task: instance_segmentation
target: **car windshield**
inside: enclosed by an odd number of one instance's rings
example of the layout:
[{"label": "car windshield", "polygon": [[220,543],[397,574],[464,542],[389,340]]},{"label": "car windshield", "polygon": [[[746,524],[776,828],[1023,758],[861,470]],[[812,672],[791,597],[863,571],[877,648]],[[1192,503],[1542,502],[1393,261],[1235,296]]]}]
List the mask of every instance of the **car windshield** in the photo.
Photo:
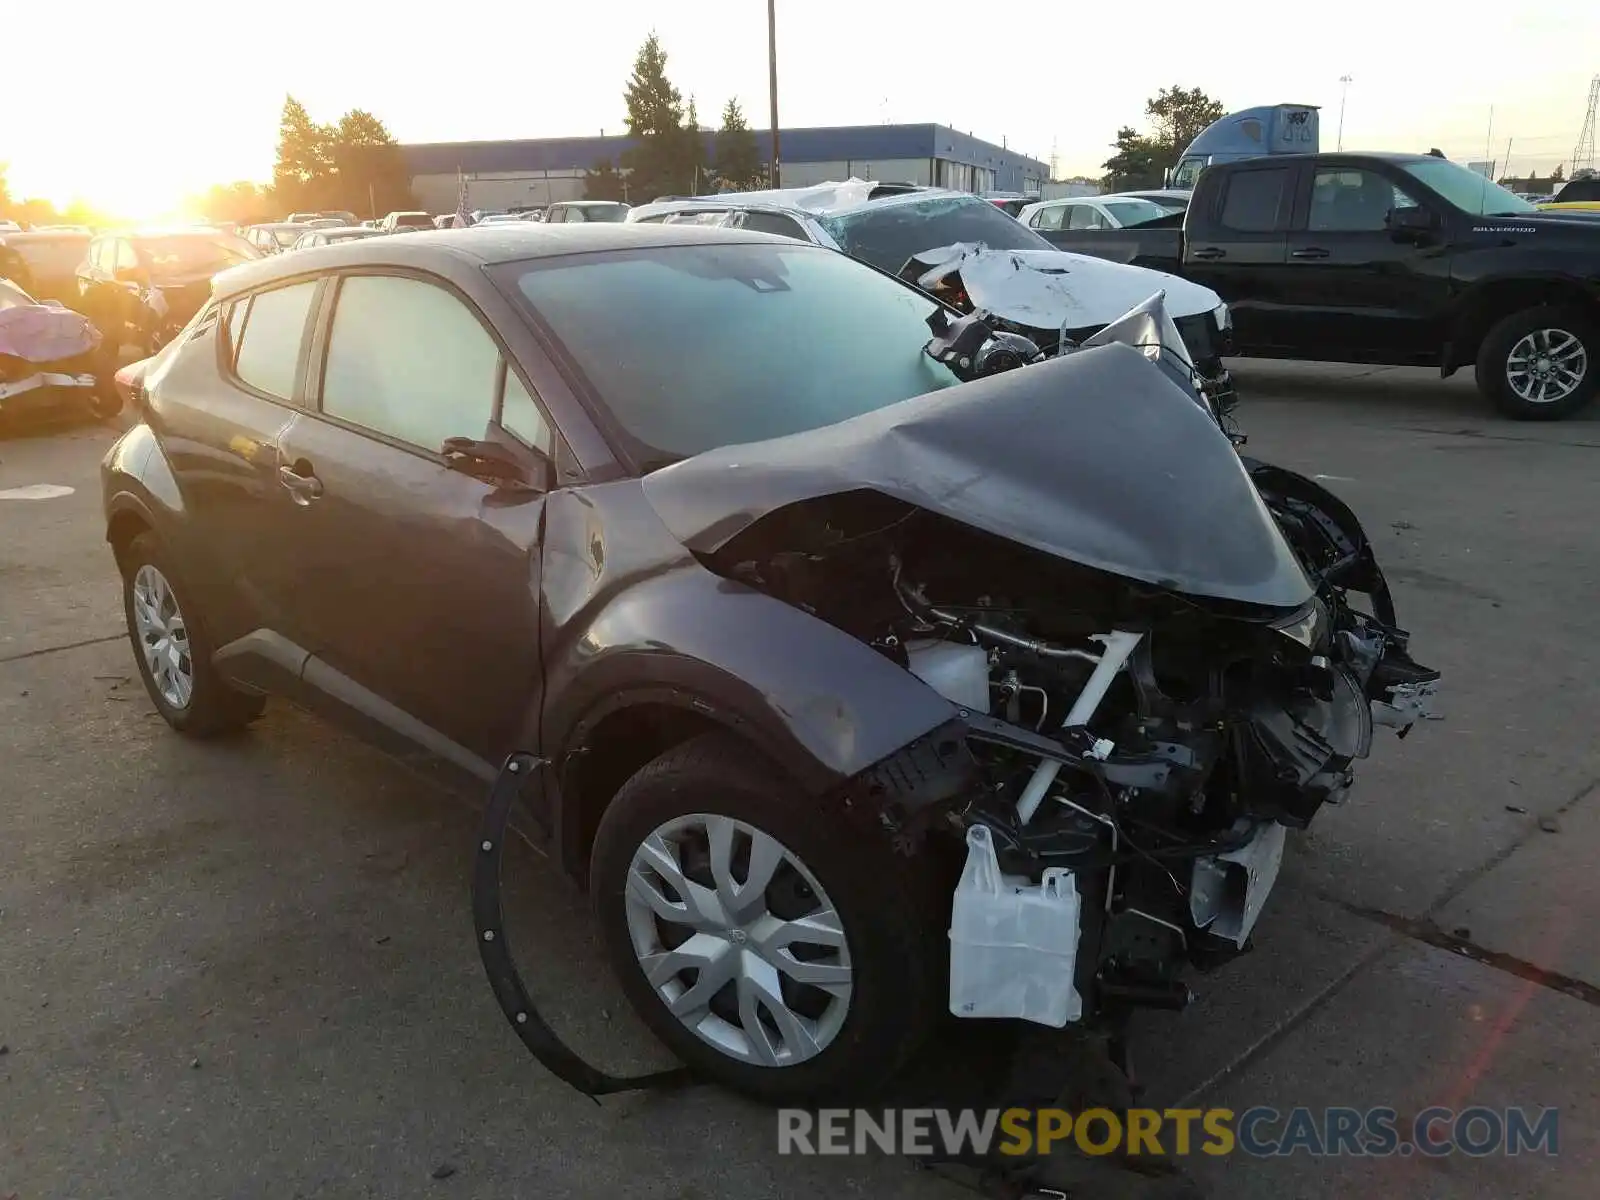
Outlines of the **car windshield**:
[{"label": "car windshield", "polygon": [[1470,215],[1490,216],[1532,213],[1537,211],[1533,205],[1481,175],[1446,159],[1431,157],[1399,163],[1400,168],[1437,193],[1449,203]]},{"label": "car windshield", "polygon": [[204,236],[170,236],[139,239],[138,245],[153,274],[159,278],[219,271],[242,262],[249,261],[251,256],[240,247]]},{"label": "car windshield", "polygon": [[1050,244],[994,204],[972,196],[938,196],[892,201],[842,214],[820,218],[820,222],[845,252],[890,273],[897,273],[910,258],[925,251],[958,243],[975,243],[999,250],[1054,250]]},{"label": "car windshield", "polygon": [[1170,215],[1170,211],[1150,201],[1141,199],[1128,199],[1114,200],[1108,199],[1103,202],[1104,207],[1117,221],[1123,227],[1137,226]]},{"label": "car windshield", "polygon": [[307,231],[305,226],[282,228],[269,231],[272,237],[281,248],[289,248]]},{"label": "car windshield", "polygon": [[584,218],[588,222],[618,223],[625,221],[629,210],[627,206],[620,204],[603,204],[605,205],[582,206]]},{"label": "car windshield", "polygon": [[825,426],[957,383],[953,373],[923,353],[934,305],[920,293],[829,250],[798,243],[716,243],[644,248],[505,267],[502,286],[524,301],[564,348],[630,442],[635,459],[646,470],[723,445],[743,444]]}]

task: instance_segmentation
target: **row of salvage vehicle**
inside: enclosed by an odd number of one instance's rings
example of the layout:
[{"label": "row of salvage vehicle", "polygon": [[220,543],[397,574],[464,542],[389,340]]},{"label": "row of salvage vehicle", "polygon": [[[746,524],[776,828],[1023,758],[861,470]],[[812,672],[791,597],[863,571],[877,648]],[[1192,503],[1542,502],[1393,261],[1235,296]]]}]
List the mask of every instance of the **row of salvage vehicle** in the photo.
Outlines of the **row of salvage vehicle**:
[{"label": "row of salvage vehicle", "polygon": [[[591,896],[609,957],[641,1017],[696,1072],[779,1102],[861,1091],[887,1080],[925,1039],[940,1011],[1121,1034],[1132,1011],[1185,1005],[1189,970],[1212,968],[1245,948],[1276,877],[1286,834],[1345,796],[1378,724],[1405,729],[1427,713],[1438,674],[1414,662],[1371,546],[1351,510],[1311,479],[1240,456],[1225,367],[1228,312],[1205,287],[1035,245],[1027,229],[977,197],[848,182],[799,205],[643,206],[622,224],[504,224],[351,242],[248,263],[217,276],[208,301],[167,349],[118,376],[140,417],[104,460],[105,512],[137,665],[155,706],[180,733],[205,734],[244,727],[278,694],[401,753],[492,783],[490,815],[522,802],[554,862]],[[544,1026],[510,960],[495,887],[498,859],[478,875],[479,948],[514,1030],[561,1076],[593,1092],[608,1086]]]}]

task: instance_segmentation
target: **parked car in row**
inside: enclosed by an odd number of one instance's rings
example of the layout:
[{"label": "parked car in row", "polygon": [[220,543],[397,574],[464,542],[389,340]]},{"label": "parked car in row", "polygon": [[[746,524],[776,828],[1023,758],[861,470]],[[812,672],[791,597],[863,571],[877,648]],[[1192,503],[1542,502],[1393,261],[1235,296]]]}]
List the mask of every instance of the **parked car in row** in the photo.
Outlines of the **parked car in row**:
[{"label": "parked car in row", "polygon": [[208,227],[108,234],[93,239],[77,272],[78,297],[74,306],[93,321],[102,334],[101,350],[113,364],[121,348],[132,344],[151,354],[165,344],[209,299],[214,274],[260,257],[259,251],[247,240]]},{"label": "parked car in row", "polygon": [[0,419],[22,412],[75,410],[99,417],[114,415],[122,405],[116,392],[97,372],[101,335],[90,319],[55,300],[40,301],[11,279],[0,275]]},{"label": "parked car in row", "polygon": [[303,234],[293,244],[292,249],[300,250],[321,246],[334,245],[370,237],[383,236],[383,231],[359,226],[336,226],[324,228],[314,228]]},{"label": "parked car in row", "polygon": [[1568,181],[1553,195],[1536,198],[1540,210],[1565,213],[1600,212],[1600,175]]},{"label": "parked car in row", "polygon": [[78,302],[77,269],[86,256],[91,237],[75,231],[35,230],[0,234],[0,278],[10,278],[24,291],[40,301],[55,300],[74,308]]},{"label": "parked car in row", "polygon": [[292,247],[298,238],[313,227],[308,221],[278,222],[253,225],[246,228],[243,236],[263,254],[279,253]]},{"label": "parked car in row", "polygon": [[1094,197],[1079,197],[1031,203],[1021,209],[1016,219],[1048,238],[1049,231],[1064,229],[1118,229],[1147,224],[1170,217],[1174,211],[1151,200],[1140,197],[1111,195]]},{"label": "parked car in row", "polygon": [[434,218],[425,212],[415,211],[396,211],[388,214],[381,221],[379,227],[382,231],[390,233],[416,229],[427,229],[436,228]]},{"label": "parked car in row", "polygon": [[[1106,1029],[1117,1046],[1134,1007],[1183,1007],[1187,964],[1213,968],[1244,951],[1279,870],[1286,830],[1345,797],[1377,721],[1408,728],[1435,673],[1413,663],[1371,548],[1348,509],[1307,478],[1241,458],[1185,372],[1166,373],[1166,315],[1155,298],[1127,316],[1158,331],[1027,366],[986,353],[1016,341],[892,276],[799,236],[609,221],[581,231],[468,229],[368,239],[257,261],[218,276],[209,304],[131,389],[141,417],[102,462],[104,510],[137,669],[157,710],[176,731],[199,735],[245,727],[274,693],[422,762],[441,762],[526,802],[528,832],[592,898],[602,942],[630,1001],[665,1044],[702,1074],[768,1100],[795,1103],[881,1084],[908,1060],[941,1013]],[[972,334],[978,352],[948,361],[937,348]],[[1347,588],[1369,594],[1372,618],[1344,602]],[[503,951],[505,928],[485,925],[478,940]],[[507,1017],[531,1032],[539,1014],[513,1006]],[[1005,969],[993,968],[995,928],[1005,933]]]},{"label": "parked car in row", "polygon": [[1600,220],[1570,210],[1538,208],[1464,166],[1435,155],[1348,152],[1265,156],[1212,165],[1202,172],[1181,227],[1169,221],[1122,230],[1061,230],[1052,239],[1074,250],[1171,271],[1216,290],[1230,304],[1238,353],[1266,357],[1437,367],[1444,376],[1471,366],[1481,393],[1510,418],[1532,420],[1563,419],[1600,394]]},{"label": "parked car in row", "polygon": [[542,220],[547,223],[597,222],[612,223],[625,221],[630,211],[630,205],[615,201],[576,200],[552,203],[544,211]]}]

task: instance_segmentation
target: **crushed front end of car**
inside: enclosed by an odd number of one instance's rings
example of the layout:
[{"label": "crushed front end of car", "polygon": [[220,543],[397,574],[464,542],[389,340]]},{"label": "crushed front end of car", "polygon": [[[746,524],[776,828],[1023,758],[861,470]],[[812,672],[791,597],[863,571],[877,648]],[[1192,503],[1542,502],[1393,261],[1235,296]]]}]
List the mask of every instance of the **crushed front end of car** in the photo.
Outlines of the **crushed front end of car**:
[{"label": "crushed front end of car", "polygon": [[[986,378],[808,434],[703,454],[645,478],[645,493],[670,529],[713,571],[828,622],[897,664],[950,702],[949,720],[844,783],[844,803],[877,813],[903,855],[939,861],[950,894],[950,1010],[959,1016],[1015,1018],[1057,1027],[1079,1022],[1119,1030],[1135,1008],[1184,1008],[1189,969],[1210,970],[1245,950],[1276,879],[1288,829],[1305,828],[1323,805],[1345,799],[1378,724],[1406,729],[1428,713],[1438,674],[1413,662],[1370,547],[1349,509],[1299,475],[1241,459],[1211,408],[1130,345],[1104,345]],[[1160,334],[1159,310],[1142,325]]]}]

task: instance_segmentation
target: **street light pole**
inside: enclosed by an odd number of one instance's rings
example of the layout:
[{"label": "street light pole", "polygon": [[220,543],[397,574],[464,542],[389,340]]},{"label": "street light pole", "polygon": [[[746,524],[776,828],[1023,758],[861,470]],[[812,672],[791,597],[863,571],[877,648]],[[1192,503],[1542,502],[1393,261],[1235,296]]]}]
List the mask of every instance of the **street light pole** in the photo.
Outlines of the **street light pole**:
[{"label": "street light pole", "polygon": [[1340,77],[1339,81],[1342,85],[1341,94],[1341,101],[1336,150],[1342,151],[1342,135],[1348,86],[1352,81],[1352,76],[1345,74]]},{"label": "street light pole", "polygon": [[775,18],[775,0],[767,0],[769,44],[769,75],[771,142],[770,186],[775,189],[781,186],[777,72]]}]

